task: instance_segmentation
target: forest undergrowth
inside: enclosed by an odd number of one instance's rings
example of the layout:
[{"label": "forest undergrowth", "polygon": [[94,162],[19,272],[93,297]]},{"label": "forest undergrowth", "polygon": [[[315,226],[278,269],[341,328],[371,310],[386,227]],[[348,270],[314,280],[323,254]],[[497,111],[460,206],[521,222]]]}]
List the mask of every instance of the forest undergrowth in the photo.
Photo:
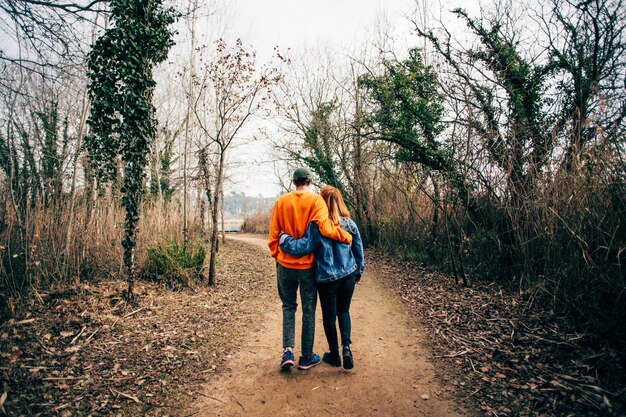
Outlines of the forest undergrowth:
[{"label": "forest undergrowth", "polygon": [[438,376],[445,385],[451,384],[460,394],[460,399],[474,404],[484,415],[551,416],[623,416],[626,411],[626,353],[590,332],[584,332],[573,325],[571,319],[558,314],[548,306],[533,299],[532,292],[521,292],[493,283],[475,283],[469,287],[454,284],[454,277],[423,266],[417,262],[403,261],[379,251],[371,250],[368,254],[368,267],[391,285],[406,304],[413,310],[428,332]]},{"label": "forest undergrowth", "polygon": [[227,240],[219,254],[217,285],[210,289],[198,283],[173,291],[161,282],[138,281],[136,289],[138,297],[136,303],[130,304],[121,297],[124,281],[107,279],[79,283],[60,291],[39,292],[33,306],[26,313],[0,325],[0,376],[7,397],[3,405],[8,415],[178,415],[187,403],[204,394],[200,386],[228,367],[228,355],[237,347],[231,342],[248,331],[261,307],[274,288],[273,265],[261,248]]}]

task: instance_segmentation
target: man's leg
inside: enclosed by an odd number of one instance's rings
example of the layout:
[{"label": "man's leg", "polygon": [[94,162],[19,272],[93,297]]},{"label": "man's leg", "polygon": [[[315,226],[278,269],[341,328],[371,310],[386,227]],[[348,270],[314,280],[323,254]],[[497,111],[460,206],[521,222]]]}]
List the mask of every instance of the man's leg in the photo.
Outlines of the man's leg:
[{"label": "man's leg", "polygon": [[315,330],[315,314],[317,299],[317,293],[315,271],[314,267],[309,269],[300,271],[300,293],[302,308],[302,333],[301,337],[302,349],[302,355],[308,357],[313,353],[313,349]]},{"label": "man's leg", "polygon": [[282,302],[283,322],[283,348],[289,347],[293,348],[295,343],[295,314],[297,307],[298,271],[286,268],[277,263],[277,283],[279,296]]}]

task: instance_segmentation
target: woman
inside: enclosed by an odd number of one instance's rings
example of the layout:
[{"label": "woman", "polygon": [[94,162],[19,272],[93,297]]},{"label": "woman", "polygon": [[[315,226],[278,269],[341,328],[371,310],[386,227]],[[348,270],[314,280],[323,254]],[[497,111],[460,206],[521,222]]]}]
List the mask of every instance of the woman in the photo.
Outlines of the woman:
[{"label": "woman", "polygon": [[328,207],[330,220],[353,235],[352,246],[322,237],[315,222],[310,224],[304,236],[298,240],[287,234],[282,233],[279,240],[281,250],[292,255],[299,256],[313,252],[315,256],[317,285],[322,311],[324,328],[329,347],[329,352],[324,353],[323,358],[325,362],[338,367],[342,365],[342,359],[339,354],[339,349],[336,326],[336,322],[338,318],[341,336],[343,364],[344,369],[352,369],[354,365],[354,359],[350,348],[351,340],[351,322],[349,310],[355,284],[359,282],[364,270],[363,246],[359,231],[354,221],[350,219],[350,213],[346,206],[339,190],[331,186],[323,186],[320,192]]}]

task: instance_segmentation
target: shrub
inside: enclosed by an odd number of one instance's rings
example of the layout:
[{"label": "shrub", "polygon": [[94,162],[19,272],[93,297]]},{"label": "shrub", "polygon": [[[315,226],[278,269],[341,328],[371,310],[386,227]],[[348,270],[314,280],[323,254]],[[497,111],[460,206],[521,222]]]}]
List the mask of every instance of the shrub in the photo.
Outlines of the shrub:
[{"label": "shrub", "polygon": [[262,211],[260,210],[254,213],[247,214],[244,219],[244,223],[241,230],[244,232],[248,233],[265,234],[269,233],[269,224],[271,215],[271,211]]},{"label": "shrub", "polygon": [[197,242],[190,242],[185,246],[183,243],[176,240],[168,240],[146,248],[146,271],[149,276],[163,278],[168,285],[172,285],[181,284],[188,285],[192,279],[199,279],[202,273],[206,253],[202,244]]}]

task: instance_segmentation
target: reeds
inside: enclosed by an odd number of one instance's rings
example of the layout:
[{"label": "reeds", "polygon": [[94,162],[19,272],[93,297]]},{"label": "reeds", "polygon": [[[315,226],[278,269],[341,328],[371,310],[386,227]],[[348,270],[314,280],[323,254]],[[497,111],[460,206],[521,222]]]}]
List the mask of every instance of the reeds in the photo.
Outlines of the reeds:
[{"label": "reeds", "polygon": [[[81,195],[76,201],[72,217],[68,209],[69,199],[62,198],[55,204],[47,207],[39,202],[20,213],[16,213],[7,198],[0,207],[0,318],[12,317],[29,304],[37,301],[39,293],[53,291],[84,280],[95,281],[105,278],[124,277],[121,241],[123,237],[124,212],[113,197],[103,196],[88,202]],[[181,241],[182,221],[179,208],[172,204],[161,206],[145,202],[139,228],[137,254],[139,269],[144,273],[150,268],[152,278],[166,279],[158,273],[168,273],[169,280],[172,276],[171,268],[187,268],[187,259],[174,256],[165,272],[154,268],[154,258],[148,259],[149,247],[153,254],[160,253],[159,248],[173,247]],[[194,270],[200,268],[204,259],[200,227],[191,227],[194,243],[193,248],[177,253],[190,254]],[[72,232],[68,234],[70,223]],[[179,260],[181,265],[175,266]]]},{"label": "reeds", "polygon": [[245,216],[241,231],[246,233],[265,234],[269,234],[269,224],[271,215],[271,211],[265,211],[259,210],[253,213],[249,213]]}]

